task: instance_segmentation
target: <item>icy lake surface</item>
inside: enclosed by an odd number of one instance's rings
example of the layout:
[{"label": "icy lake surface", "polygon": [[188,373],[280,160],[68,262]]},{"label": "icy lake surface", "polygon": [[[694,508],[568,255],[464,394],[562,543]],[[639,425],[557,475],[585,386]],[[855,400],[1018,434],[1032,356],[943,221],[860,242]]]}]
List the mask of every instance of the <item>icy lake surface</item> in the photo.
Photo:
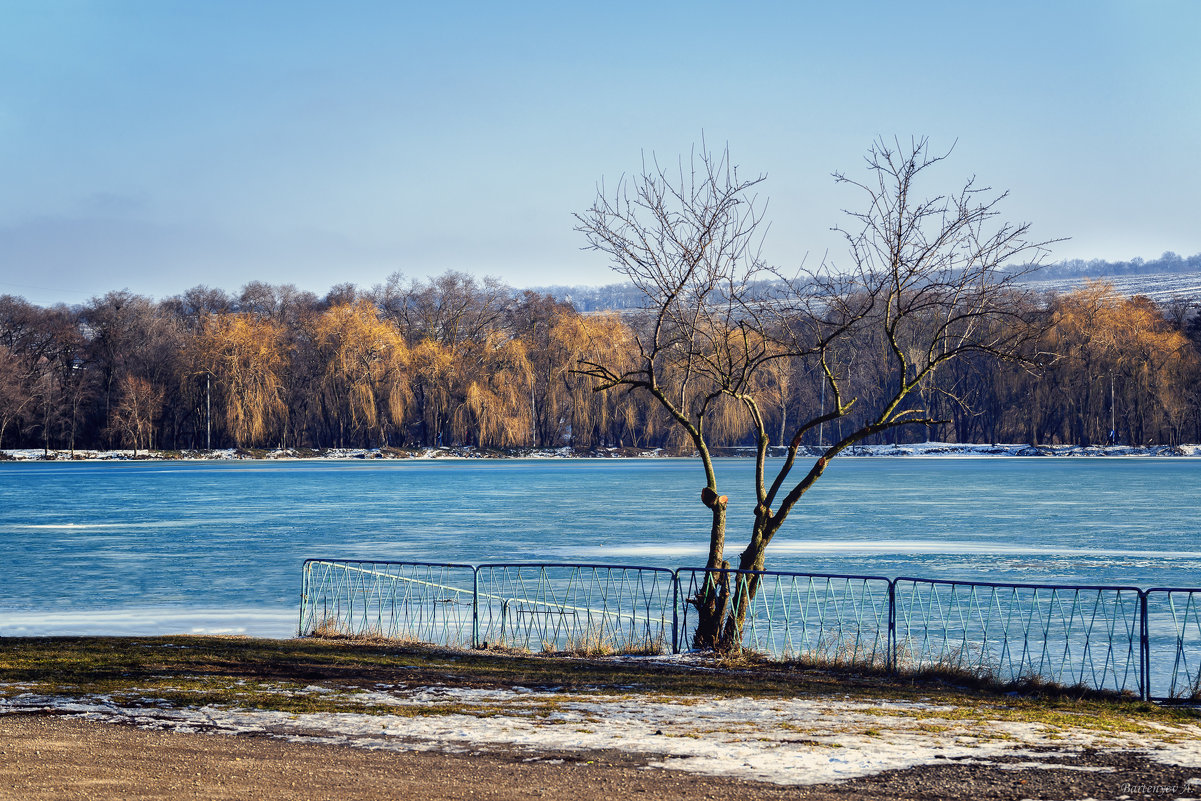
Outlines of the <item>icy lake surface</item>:
[{"label": "icy lake surface", "polygon": [[[702,565],[707,545],[707,512],[697,501],[704,474],[693,460],[528,460],[43,463],[0,463],[0,634],[232,632],[287,637],[295,632],[302,560],[309,557],[479,563],[493,561],[598,562],[673,567]],[[1176,458],[846,458],[836,461],[815,489],[799,504],[769,552],[769,569],[973,580],[1201,587],[1201,541],[1198,537],[1201,460]],[[745,540],[753,506],[750,460],[724,460],[719,466],[720,491],[730,496],[729,556],[733,559]]]}]

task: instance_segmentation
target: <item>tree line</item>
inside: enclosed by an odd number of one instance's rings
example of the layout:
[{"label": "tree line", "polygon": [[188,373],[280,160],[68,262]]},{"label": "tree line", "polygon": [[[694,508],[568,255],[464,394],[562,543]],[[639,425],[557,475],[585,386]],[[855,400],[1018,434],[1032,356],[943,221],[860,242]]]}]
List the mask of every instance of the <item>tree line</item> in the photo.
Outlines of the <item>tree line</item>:
[{"label": "tree line", "polygon": [[[579,369],[584,363],[634,364],[643,312],[582,313],[554,297],[451,271],[426,281],[406,281],[400,274],[369,290],[339,284],[323,298],[288,285],[248,284],[236,295],[201,286],[160,302],[121,290],[73,307],[40,307],[13,296],[0,296],[0,448],[107,449],[297,448],[470,446],[488,449],[569,447],[579,451],[624,447],[690,450],[687,438],[658,404],[636,393],[595,392],[596,378]],[[1020,297],[1037,329],[1036,364],[1019,365],[968,356],[949,365],[920,390],[930,423],[883,433],[864,442],[931,440],[988,442],[1172,444],[1201,441],[1201,329],[1194,309],[1121,296],[1105,283],[1091,283],[1072,293]],[[762,423],[780,446],[793,420],[831,407],[821,362],[798,359],[775,362],[756,376]],[[826,359],[858,407],[804,434],[805,443],[830,442],[881,411],[888,378],[869,355],[883,346],[866,338],[842,342]],[[717,403],[707,419],[709,441],[718,447],[754,445],[753,422],[737,403]]]},{"label": "tree line", "polygon": [[1137,257],[1127,261],[1110,261],[1098,259],[1083,260],[1079,259],[1065,260],[1049,265],[1039,266],[1030,277],[1037,279],[1060,279],[1084,276],[1098,277],[1109,276],[1143,275],[1161,273],[1185,273],[1201,271],[1201,253],[1186,257],[1167,250],[1159,258],[1147,260]]}]

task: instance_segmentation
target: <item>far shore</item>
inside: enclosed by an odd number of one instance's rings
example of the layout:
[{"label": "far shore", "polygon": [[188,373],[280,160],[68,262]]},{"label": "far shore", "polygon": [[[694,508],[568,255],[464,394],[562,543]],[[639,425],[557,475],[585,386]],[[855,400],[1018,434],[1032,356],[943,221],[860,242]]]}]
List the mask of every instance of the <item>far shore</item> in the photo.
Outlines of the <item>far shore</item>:
[{"label": "far shore", "polygon": [[[491,459],[640,459],[695,458],[695,453],[628,447],[602,448],[584,451],[567,448],[548,449],[538,448],[486,449],[470,447],[384,448],[292,449],[288,448],[260,449],[166,450],[108,450],[10,449],[0,450],[0,461],[226,461],[249,460],[357,460],[380,459],[417,460]],[[844,451],[838,456],[860,458],[1033,457],[1085,458],[1110,457],[1201,457],[1201,445],[1087,445],[969,444],[938,442],[855,446]],[[712,448],[713,455],[722,458],[752,458],[756,452],[753,447]],[[825,449],[817,446],[802,446],[799,455],[815,458],[821,456]],[[783,457],[786,448],[774,446],[768,450],[771,457]]]}]

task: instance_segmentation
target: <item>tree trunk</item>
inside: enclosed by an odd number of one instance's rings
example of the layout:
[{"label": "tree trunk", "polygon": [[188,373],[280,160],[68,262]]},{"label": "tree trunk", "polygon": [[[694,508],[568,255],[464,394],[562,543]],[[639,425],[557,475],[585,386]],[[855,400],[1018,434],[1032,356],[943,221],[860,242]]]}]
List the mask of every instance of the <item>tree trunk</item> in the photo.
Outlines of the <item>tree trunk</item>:
[{"label": "tree trunk", "polygon": [[771,535],[767,530],[773,523],[761,508],[757,513],[750,543],[741,554],[734,588],[733,603],[723,624],[717,646],[718,650],[725,653],[737,653],[741,647],[743,627],[761,582],[761,577],[756,574],[764,569],[767,545],[771,539]]},{"label": "tree trunk", "polygon": [[709,555],[706,566],[707,570],[703,585],[689,602],[697,608],[698,624],[693,640],[693,647],[699,649],[714,649],[718,647],[723,623],[726,617],[729,599],[729,562],[723,559],[726,517],[728,496],[719,496],[713,488],[706,486],[701,492],[701,501],[711,510],[712,518]]}]

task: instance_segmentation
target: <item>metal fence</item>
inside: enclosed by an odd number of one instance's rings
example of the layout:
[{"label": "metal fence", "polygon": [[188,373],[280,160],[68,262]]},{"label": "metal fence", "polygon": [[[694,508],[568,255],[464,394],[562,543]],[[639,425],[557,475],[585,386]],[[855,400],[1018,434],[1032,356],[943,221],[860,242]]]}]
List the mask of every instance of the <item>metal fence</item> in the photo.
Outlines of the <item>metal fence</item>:
[{"label": "metal fence", "polygon": [[1144,593],[1143,619],[1144,657],[1147,697],[1156,700],[1201,700],[1201,589],[1152,588]]},{"label": "metal fence", "polygon": [[656,568],[597,564],[439,564],[308,559],[305,563],[299,633],[367,634],[461,647],[495,647],[590,654],[679,652],[694,646],[701,603],[712,598],[744,611],[730,636],[743,647],[778,658],[907,672],[932,669],[965,673],[1003,682],[1034,681],[1128,693],[1160,701],[1198,700],[1201,695],[1201,589],[1014,584],[761,571]]},{"label": "metal fence", "polygon": [[301,635],[336,634],[410,640],[456,647],[474,646],[475,570],[471,565],[309,559],[304,564],[299,631]]},{"label": "metal fence", "polygon": [[482,648],[493,644],[516,649],[596,654],[611,653],[671,653],[675,647],[675,583],[673,571],[656,568],[587,564],[491,564],[477,567],[477,645]]},{"label": "metal fence", "polygon": [[1006,682],[1035,681],[1105,690],[1142,692],[1141,593],[1136,587],[1086,587],[1026,584],[973,583],[899,578],[894,581],[894,666],[903,671],[938,669],[961,672]]},{"label": "metal fence", "polygon": [[737,638],[742,647],[781,658],[803,660],[819,663],[887,668],[890,664],[890,580],[880,577],[756,571],[689,569],[677,570],[683,601],[679,647],[693,644],[699,619],[696,605],[711,595],[722,595],[731,610],[745,605],[745,618]]},{"label": "metal fence", "polygon": [[668,569],[606,565],[554,564],[514,564],[472,565],[311,559],[304,562],[299,633],[378,636],[460,647],[505,647],[525,650],[588,653],[669,653],[675,649],[676,582],[674,572]]}]

